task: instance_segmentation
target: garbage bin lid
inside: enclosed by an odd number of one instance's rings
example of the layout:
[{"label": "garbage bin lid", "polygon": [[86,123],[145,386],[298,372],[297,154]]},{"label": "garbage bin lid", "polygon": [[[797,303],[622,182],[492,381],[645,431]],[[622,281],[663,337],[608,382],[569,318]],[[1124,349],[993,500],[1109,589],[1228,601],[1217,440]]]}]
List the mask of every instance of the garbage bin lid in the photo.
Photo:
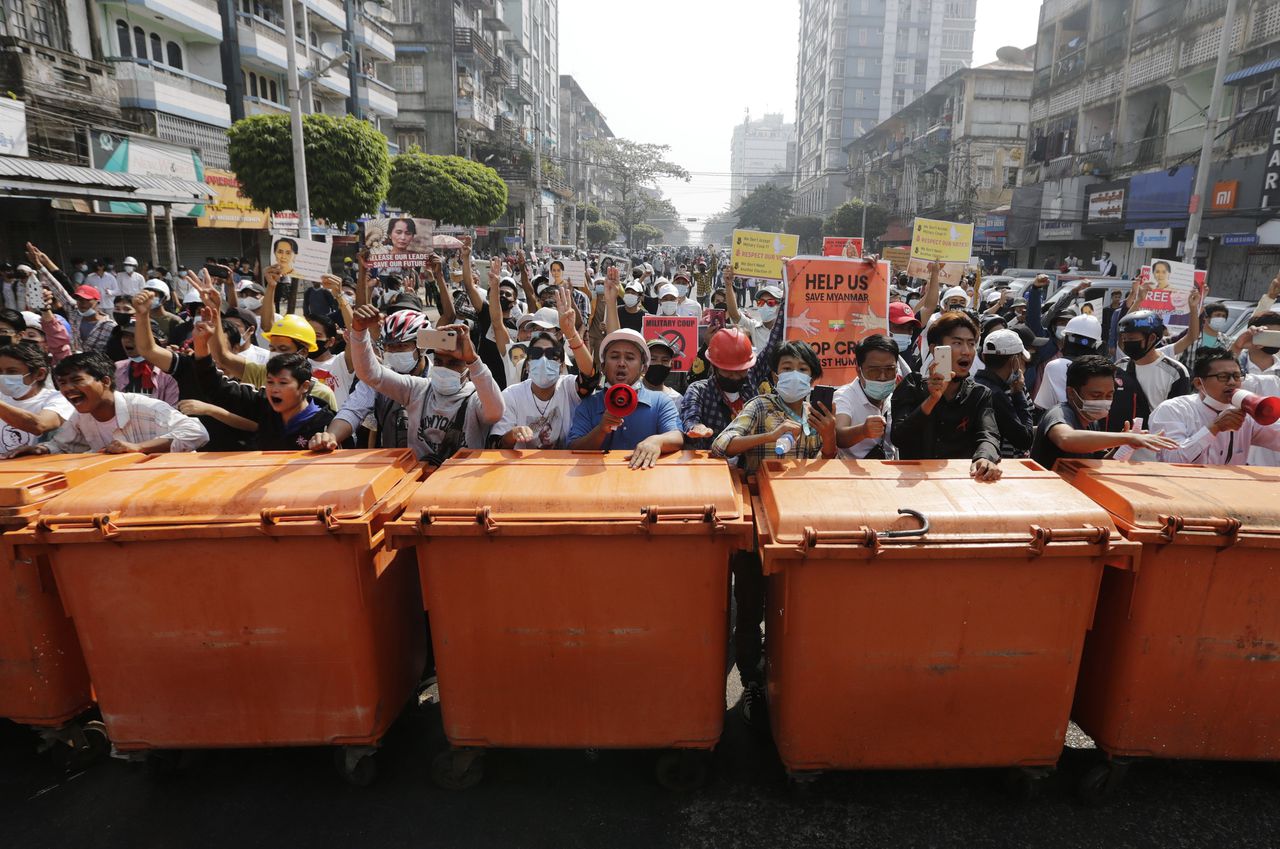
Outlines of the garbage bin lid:
[{"label": "garbage bin lid", "polygon": [[[775,542],[791,544],[803,540],[808,529],[824,532],[852,532],[864,526],[876,532],[918,530],[922,524],[915,516],[899,514],[902,507],[917,511],[929,521],[930,530],[920,543],[1026,542],[1033,526],[1070,529],[1088,526],[1115,529],[1106,512],[1055,475],[1028,461],[1006,460],[1000,464],[1004,474],[998,483],[983,483],[972,480],[968,460],[906,461],[864,461],[830,460],[798,464],[769,460],[759,468],[760,503]],[[911,537],[898,542],[909,545]]]},{"label": "garbage bin lid", "polygon": [[144,456],[139,454],[108,455],[98,454],[56,454],[25,457],[0,461],[0,516],[48,499],[114,468],[136,463],[145,460]]},{"label": "garbage bin lid", "polygon": [[725,462],[694,451],[665,456],[651,469],[636,472],[628,467],[627,452],[511,451],[464,451],[445,463],[426,480],[410,498],[404,515],[419,517],[425,508],[459,511],[489,507],[489,515],[517,521],[620,520],[637,521],[646,507],[714,507],[719,520],[739,519],[744,509],[740,487]]},{"label": "garbage bin lid", "polygon": [[334,519],[358,519],[366,514],[413,470],[420,467],[410,450],[344,451],[322,456],[305,452],[251,452],[160,455],[142,463],[113,470],[50,501],[41,512],[41,523],[49,523],[51,533],[57,533],[58,517],[83,517],[110,513],[112,524],[120,527],[162,525],[209,525],[259,521],[266,509],[283,516],[331,506]]},{"label": "garbage bin lid", "polygon": [[1068,482],[1106,509],[1123,526],[1157,530],[1166,527],[1168,516],[1192,520],[1236,520],[1240,532],[1280,533],[1280,500],[1275,496],[1280,487],[1280,468],[1240,466],[1209,466],[1144,462],[1061,460],[1055,470]]}]

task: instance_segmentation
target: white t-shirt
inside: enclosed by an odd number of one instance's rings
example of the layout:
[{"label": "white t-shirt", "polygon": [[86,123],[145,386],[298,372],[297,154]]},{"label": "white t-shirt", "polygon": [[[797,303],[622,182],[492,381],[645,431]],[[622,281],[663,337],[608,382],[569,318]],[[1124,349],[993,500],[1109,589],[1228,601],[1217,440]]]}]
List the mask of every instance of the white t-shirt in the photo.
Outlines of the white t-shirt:
[{"label": "white t-shirt", "polygon": [[561,449],[565,447],[567,437],[571,429],[575,411],[581,402],[577,389],[577,378],[572,375],[563,375],[558,380],[552,398],[544,402],[534,396],[532,380],[509,385],[502,393],[505,406],[504,413],[498,424],[493,427],[492,434],[500,438],[518,426],[527,426],[534,431],[534,441],[517,443],[516,448],[549,449]]},{"label": "white t-shirt", "polygon": [[866,395],[860,380],[855,379],[851,383],[839,388],[834,395],[834,413],[849,416],[855,426],[863,424],[868,417],[878,415],[886,420],[886,432],[881,438],[862,440],[849,448],[839,449],[838,454],[841,458],[854,460],[865,458],[868,453],[878,445],[882,445],[885,452],[885,459],[895,459],[896,453],[889,436],[891,420],[890,398],[885,399],[882,408],[874,404]]},{"label": "white t-shirt", "polygon": [[355,377],[353,372],[347,365],[345,355],[334,355],[324,364],[312,360],[313,377],[334,392],[339,410],[346,401]]},{"label": "white t-shirt", "polygon": [[[30,398],[23,400],[15,400],[6,396],[0,397],[4,402],[25,412],[37,414],[47,409],[56,413],[64,423],[74,415],[74,408],[57,390],[46,388]],[[0,450],[8,452],[24,446],[36,444],[41,441],[40,436],[19,429],[0,421]]]},{"label": "white t-shirt", "polygon": [[739,328],[749,333],[752,340],[753,349],[758,352],[766,346],[773,329],[762,322],[746,314],[740,314],[740,319],[738,323]]},{"label": "white t-shirt", "polygon": [[703,309],[698,302],[690,300],[686,300],[678,304],[676,314],[678,316],[687,316],[700,317],[703,313]]},{"label": "white t-shirt", "polygon": [[[1179,373],[1185,373],[1185,367],[1171,358],[1164,356],[1148,365],[1136,364],[1136,373],[1138,381],[1147,400],[1153,409],[1168,399],[1170,390],[1179,377]],[[1178,368],[1169,368],[1170,363],[1174,364]]]},{"label": "white t-shirt", "polygon": [[1067,372],[1072,361],[1065,357],[1060,357],[1049,362],[1042,371],[1041,380],[1034,402],[1036,406],[1043,410],[1050,410],[1058,405],[1067,401],[1066,393],[1067,387]]}]

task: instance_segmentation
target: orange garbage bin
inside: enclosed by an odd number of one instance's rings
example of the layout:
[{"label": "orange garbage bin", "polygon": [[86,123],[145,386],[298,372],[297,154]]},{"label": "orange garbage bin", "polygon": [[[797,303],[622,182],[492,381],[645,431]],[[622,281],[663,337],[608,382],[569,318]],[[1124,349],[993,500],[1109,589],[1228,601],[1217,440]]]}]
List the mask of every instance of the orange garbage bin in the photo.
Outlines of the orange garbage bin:
[{"label": "orange garbage bin", "polygon": [[1144,547],[1137,569],[1106,571],[1094,626],[1086,641],[1073,717],[1109,758],[1085,775],[1078,789],[1085,801],[1097,801],[1117,788],[1130,758],[1280,761],[1280,498],[1280,468],[1063,460],[1055,467],[1065,480],[1108,510],[1123,535]]},{"label": "orange garbage bin", "polygon": [[299,452],[165,455],[109,472],[49,502],[35,526],[19,533],[22,541],[45,546],[67,610],[74,621],[108,732],[118,751],[317,745],[340,746],[339,766],[351,781],[362,784],[374,778],[373,749],[416,690],[425,660],[425,638],[417,569],[411,554],[392,551],[385,544],[386,525],[400,510],[422,472],[410,451],[346,451],[320,456]]},{"label": "orange garbage bin", "polygon": [[1056,764],[1062,752],[1082,644],[1091,619],[1104,562],[1137,549],[1118,536],[1105,511],[1034,463],[1006,460],[999,483],[977,483],[969,475],[969,461],[829,461],[795,465],[770,460],[761,467],[756,517],[766,579],[766,683],[770,720],[777,749],[794,785],[829,770],[1016,766],[1009,776],[1028,790]]},{"label": "orange garbage bin", "polygon": [[93,705],[90,682],[72,622],[65,613],[49,565],[30,551],[17,547],[13,532],[27,526],[50,500],[108,470],[143,460],[142,455],[45,455],[0,461],[0,532],[0,558],[4,570],[0,588],[0,717],[40,730],[43,746],[66,768],[106,751],[108,747],[102,724],[95,720],[77,721]]},{"label": "orange garbage bin", "polygon": [[459,789],[479,783],[486,748],[594,748],[667,749],[658,762],[658,780],[670,787],[697,785],[706,774],[702,754],[713,749],[722,733],[727,646],[730,555],[752,544],[748,503],[727,464],[692,452],[663,458],[652,470],[631,471],[621,453],[462,451],[421,484],[391,532],[399,544],[416,546],[426,608],[429,612],[445,733],[454,749],[436,758],[432,775],[442,787]]}]

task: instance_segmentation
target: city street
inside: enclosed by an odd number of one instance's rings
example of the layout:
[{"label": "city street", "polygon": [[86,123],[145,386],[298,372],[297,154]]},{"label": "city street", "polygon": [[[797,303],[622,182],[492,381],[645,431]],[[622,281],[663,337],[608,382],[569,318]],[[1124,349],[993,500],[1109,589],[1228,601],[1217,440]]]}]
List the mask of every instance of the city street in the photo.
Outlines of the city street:
[{"label": "city street", "polygon": [[156,779],[144,766],[113,760],[60,780],[46,761],[22,755],[23,737],[11,726],[3,727],[0,754],[0,845],[25,849],[118,849],[309,846],[315,849],[413,846],[448,847],[781,847],[878,846],[962,847],[1275,847],[1280,829],[1280,780],[1266,766],[1245,764],[1145,764],[1134,768],[1115,799],[1101,808],[1085,808],[1073,798],[1071,784],[1096,756],[1091,749],[1068,749],[1060,769],[1032,802],[1016,801],[1004,790],[1001,770],[826,775],[804,798],[792,798],[773,750],[730,712],[709,788],[683,797],[658,788],[652,774],[654,755],[646,752],[496,752],[489,755],[484,783],[471,791],[445,792],[430,782],[430,757],[445,746],[437,708],[430,707],[401,719],[380,755],[380,778],[370,789],[347,786],[335,773],[324,749],[208,752],[176,777]]}]

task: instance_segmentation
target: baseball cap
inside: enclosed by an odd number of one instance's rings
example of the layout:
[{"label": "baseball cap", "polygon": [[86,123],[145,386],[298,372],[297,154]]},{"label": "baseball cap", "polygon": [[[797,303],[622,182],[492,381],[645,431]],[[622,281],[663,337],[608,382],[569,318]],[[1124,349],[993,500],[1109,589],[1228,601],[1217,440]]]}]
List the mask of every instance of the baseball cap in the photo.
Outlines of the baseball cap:
[{"label": "baseball cap", "polygon": [[554,329],[559,327],[559,313],[555,308],[544,307],[533,313],[533,321],[536,326],[548,329]]},{"label": "baseball cap", "polygon": [[663,347],[668,349],[672,354],[674,356],[676,352],[669,341],[661,338],[655,338],[647,341],[647,347],[651,349],[655,347]]},{"label": "baseball cap", "polygon": [[21,313],[27,329],[32,329],[43,330],[41,319],[37,313],[30,311],[22,311]]},{"label": "baseball cap", "polygon": [[516,323],[517,329],[522,328],[526,325],[535,322],[536,312],[524,312],[517,318]]},{"label": "baseball cap", "polygon": [[80,298],[87,300],[100,300],[101,295],[98,289],[92,286],[86,285],[82,285],[74,290],[74,296]]},{"label": "baseball cap", "polygon": [[623,287],[625,292],[634,292],[643,294],[644,290],[644,286],[641,282],[632,280]]},{"label": "baseball cap", "polygon": [[969,300],[969,295],[967,291],[961,287],[950,287],[942,296],[941,301],[944,305],[950,300],[958,297],[964,299],[967,303]]},{"label": "baseball cap", "polygon": [[984,299],[986,303],[990,304],[998,302],[1001,297],[1001,293],[998,291],[993,289],[986,294]]},{"label": "baseball cap", "polygon": [[890,324],[913,324],[918,325],[919,321],[913,309],[907,303],[901,302],[895,302],[889,304],[889,311],[888,315]]},{"label": "baseball cap", "polygon": [[1025,325],[1017,325],[1008,329],[1020,336],[1026,350],[1033,351],[1037,350],[1049,342],[1048,337],[1037,337],[1031,329]]},{"label": "baseball cap", "polygon": [[669,296],[675,298],[679,298],[679,292],[673,283],[665,283],[658,288],[657,293],[658,298],[661,299]]},{"label": "baseball cap", "polygon": [[769,294],[780,300],[783,299],[784,295],[780,286],[769,284],[759,288],[757,291],[757,298],[761,294]]},{"label": "baseball cap", "polygon": [[1017,332],[1006,329],[992,331],[986,338],[982,345],[982,355],[1022,355],[1030,360],[1032,355],[1026,348],[1022,338]]},{"label": "baseball cap", "polygon": [[184,296],[182,300],[182,304],[198,304],[202,303],[202,299],[198,291],[191,289]]}]

